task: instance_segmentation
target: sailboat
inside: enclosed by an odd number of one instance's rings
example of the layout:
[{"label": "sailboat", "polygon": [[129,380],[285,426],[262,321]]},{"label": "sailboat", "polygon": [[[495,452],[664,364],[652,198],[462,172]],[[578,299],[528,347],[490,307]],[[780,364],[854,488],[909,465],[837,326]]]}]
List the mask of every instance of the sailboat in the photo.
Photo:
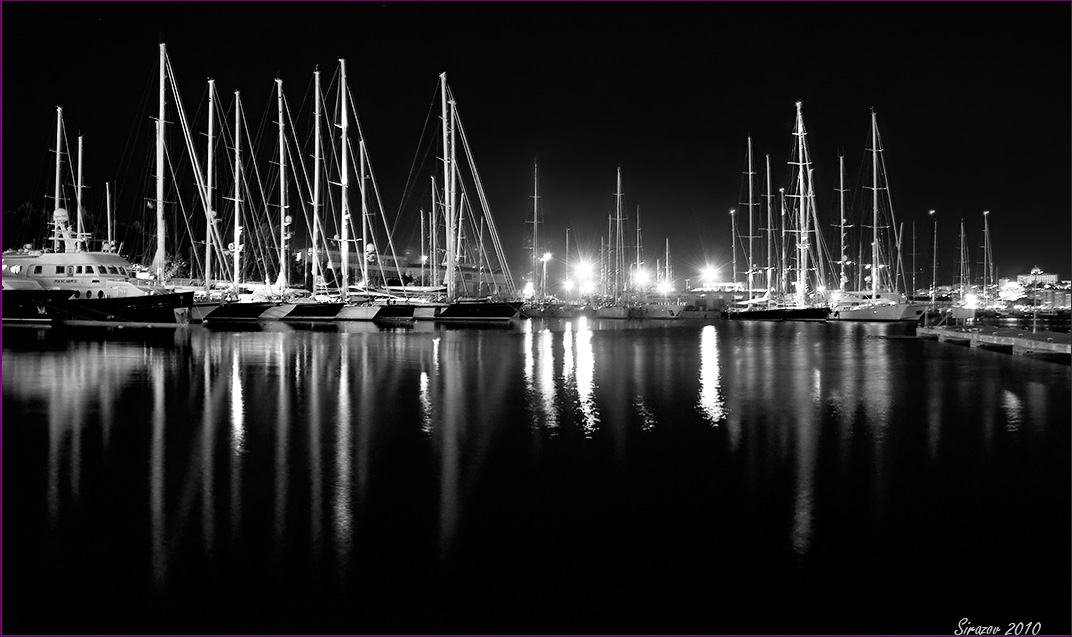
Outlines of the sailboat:
[{"label": "sailboat", "polygon": [[76,208],[76,226],[72,229],[68,213],[61,205],[63,119],[61,106],[57,108],[55,186],[53,198],[56,206],[52,216],[52,248],[29,248],[4,252],[2,263],[3,304],[7,306],[3,320],[9,322],[61,322],[67,324],[111,324],[149,326],[180,326],[189,323],[194,292],[171,292],[137,278],[133,264],[114,250],[112,242],[105,242],[102,251],[88,250],[91,237],[84,229],[82,195],[82,144],[79,138]]},{"label": "sailboat", "polygon": [[[608,234],[606,248],[604,287],[607,293],[608,300],[595,308],[595,317],[615,319],[638,318],[636,310],[629,305],[626,297],[628,285],[624,233],[624,218],[621,168],[618,166],[615,196],[616,203],[614,217],[608,217]],[[638,259],[634,276],[634,284],[639,285],[640,264]]]},{"label": "sailboat", "polygon": [[[768,288],[763,296],[753,297],[752,292],[754,263],[749,249],[749,297],[725,311],[724,317],[735,320],[778,320],[825,321],[832,310],[826,305],[812,300],[823,293],[825,276],[820,255],[821,235],[818,230],[810,157],[802,112],[802,103],[796,102],[796,121],[793,134],[796,139],[793,159],[790,163],[795,169],[794,182],[789,195],[793,203],[788,215],[790,228],[785,231],[796,235],[796,258],[790,271],[794,279],[792,295],[783,290],[776,298]],[[748,176],[752,180],[751,149],[750,143]],[[749,211],[751,215],[752,198],[750,185]],[[734,243],[737,239],[735,229],[732,234]]]},{"label": "sailboat", "polygon": [[[503,299],[496,273],[505,284],[506,290],[513,297],[516,292],[504,254],[454,98],[447,83],[446,73],[440,73],[441,132],[443,167],[443,182],[439,194],[439,207],[445,228],[445,247],[443,279],[446,288],[445,303],[416,308],[415,318],[444,323],[479,324],[505,324],[520,317],[521,301]],[[499,266],[493,266],[483,239],[486,227]],[[482,212],[479,223],[468,186],[476,189],[474,194]],[[468,172],[463,175],[458,154],[465,158]]]},{"label": "sailboat", "polygon": [[[921,320],[927,309],[927,304],[910,302],[904,293],[900,292],[896,284],[895,263],[890,263],[883,259],[883,255],[899,255],[900,241],[884,239],[892,233],[897,233],[893,213],[876,113],[871,111],[871,186],[867,189],[871,190],[871,263],[865,266],[870,271],[865,280],[870,280],[870,290],[847,291],[842,289],[835,295],[830,319],[844,321],[895,322],[915,322]],[[841,281],[842,288],[847,284],[844,275]],[[882,228],[889,232],[881,233]],[[847,259],[843,253],[842,260]]]}]

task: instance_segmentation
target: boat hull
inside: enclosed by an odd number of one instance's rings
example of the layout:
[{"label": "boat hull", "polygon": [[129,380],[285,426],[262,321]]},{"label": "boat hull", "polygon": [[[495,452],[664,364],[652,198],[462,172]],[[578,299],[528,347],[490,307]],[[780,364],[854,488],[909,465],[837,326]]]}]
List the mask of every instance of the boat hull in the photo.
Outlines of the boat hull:
[{"label": "boat hull", "polygon": [[832,311],[827,307],[805,307],[803,308],[773,308],[733,310],[725,312],[725,318],[733,320],[766,320],[783,321],[787,320],[800,321],[826,321]]},{"label": "boat hull", "polygon": [[67,290],[45,290],[39,289],[3,289],[2,294],[3,315],[1,320],[5,323],[16,323],[49,324],[60,316],[59,307],[73,295],[73,291]]},{"label": "boat hull", "polygon": [[146,326],[181,326],[189,324],[193,303],[194,292],[176,292],[132,297],[122,297],[91,299],[70,299],[57,305],[57,321],[69,325],[111,325]]},{"label": "boat hull", "polygon": [[238,302],[221,305],[208,313],[203,319],[203,325],[208,326],[236,324],[246,324],[257,323],[261,316],[278,305],[274,302],[264,301],[262,302]]},{"label": "boat hull", "polygon": [[285,321],[334,321],[345,305],[341,303],[300,303],[294,305],[290,311],[279,320]]},{"label": "boat hull", "polygon": [[521,304],[504,302],[459,302],[449,304],[443,307],[432,320],[443,323],[466,323],[470,324],[489,323],[505,323],[519,317]]},{"label": "boat hull", "polygon": [[876,305],[864,304],[847,307],[839,307],[834,309],[828,320],[847,321],[890,322],[919,322],[928,308],[927,304],[918,304],[898,303],[896,304],[882,304]]}]

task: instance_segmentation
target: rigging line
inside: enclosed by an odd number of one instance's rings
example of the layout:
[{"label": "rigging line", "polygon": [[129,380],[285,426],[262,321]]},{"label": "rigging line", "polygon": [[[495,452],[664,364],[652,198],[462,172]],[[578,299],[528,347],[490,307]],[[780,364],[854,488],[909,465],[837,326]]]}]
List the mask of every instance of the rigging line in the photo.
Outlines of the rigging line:
[{"label": "rigging line", "polygon": [[475,163],[470,145],[462,123],[460,114],[456,114],[457,125],[469,165],[469,168],[475,183],[482,208],[488,224],[489,232],[499,260],[499,264],[503,272],[511,294],[516,294],[516,289],[495,224],[482,185]]},{"label": "rigging line", "polygon": [[[247,147],[251,149],[251,161],[243,165],[252,165],[257,190],[250,189],[248,181],[243,180],[249,201],[248,209],[252,214],[254,210],[253,193],[259,195],[260,199],[256,208],[263,214],[270,228],[271,216],[268,207],[268,198],[265,192],[258,164],[253,158],[255,157],[253,139],[249,137],[250,128],[245,117],[245,110],[242,110],[243,130],[246,134]],[[267,264],[269,261],[267,255],[268,251],[278,252],[278,246],[276,233],[270,233],[271,246],[262,236],[262,227],[260,223],[253,223],[253,227],[258,243],[254,244],[260,255],[258,263],[261,272],[268,276]]]},{"label": "rigging line", "polygon": [[[189,215],[186,214],[186,210],[182,202],[182,198],[178,193],[177,188],[173,188],[173,194],[175,194],[175,202],[187,232],[187,236],[192,246],[193,242],[193,233],[190,223]],[[178,184],[178,178],[173,160],[172,154],[165,145],[166,162],[171,174],[173,184]],[[172,272],[174,273],[175,268],[182,262],[181,255],[179,250],[181,237],[175,237],[175,247]],[[198,250],[191,250],[198,270],[203,269]],[[166,282],[162,280],[158,282],[162,284]],[[189,272],[192,276],[193,269]]]},{"label": "rigging line", "polygon": [[[222,240],[217,229],[208,219],[208,212],[210,207],[208,187],[204,180],[189,124],[185,114],[185,110],[180,93],[174,88],[177,83],[170,57],[165,58],[167,72],[173,89],[172,91],[175,101],[175,105],[184,139],[187,149],[189,165],[194,174],[199,198],[205,211],[206,221],[210,230],[210,238],[214,243],[215,250],[222,258],[223,252]],[[175,189],[177,193],[177,178]]]},{"label": "rigging line", "polygon": [[[284,96],[284,111],[290,126],[291,134],[289,138],[294,144],[295,152],[287,143],[286,152],[290,160],[291,172],[295,188],[298,192],[298,199],[306,225],[306,229],[311,237],[313,221],[309,210],[306,206],[312,195],[312,185],[309,178],[308,170],[306,166],[304,156],[298,143],[293,117],[290,110],[289,100]],[[300,166],[301,175],[292,168],[296,165]],[[303,184],[299,177],[304,177],[305,192],[301,190]],[[289,248],[294,249],[293,241]]]},{"label": "rigging line", "polygon": [[[421,171],[421,167],[426,164],[428,155],[433,152],[434,143],[426,143],[428,131],[432,129],[431,123],[437,110],[437,104],[439,100],[439,87],[437,82],[418,142],[417,149],[406,180],[396,217],[396,224],[401,217],[401,213],[406,207],[411,196],[411,191],[416,181],[416,175]],[[422,147],[426,150],[421,153]],[[435,139],[434,133],[431,138]],[[422,193],[425,192],[422,187]]]},{"label": "rigging line", "polygon": [[[355,105],[351,110],[357,130],[359,139],[359,150],[364,160],[364,165],[368,172],[367,178],[371,183],[380,217],[382,221],[387,240],[389,250],[394,263],[399,280],[403,288],[405,287],[393,239],[394,230],[397,226],[397,222],[401,211],[396,215],[394,226],[388,223],[385,210],[367,146],[359,114]],[[374,225],[368,221],[364,208],[367,204],[367,198],[363,197],[363,207],[362,211],[363,223],[368,222],[370,231]],[[383,270],[382,259],[377,259],[381,275],[386,285],[386,276]],[[347,91],[349,99],[349,104],[356,104],[352,92],[347,86]],[[361,186],[363,193],[367,193],[364,182]]]}]

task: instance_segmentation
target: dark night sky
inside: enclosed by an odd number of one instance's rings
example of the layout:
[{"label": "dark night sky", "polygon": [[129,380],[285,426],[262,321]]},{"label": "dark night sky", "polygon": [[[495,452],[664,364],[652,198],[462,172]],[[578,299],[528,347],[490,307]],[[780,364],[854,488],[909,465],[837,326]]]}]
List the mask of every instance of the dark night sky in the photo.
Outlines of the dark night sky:
[{"label": "dark night sky", "polygon": [[[107,179],[123,191],[117,214],[136,207],[152,168],[143,147],[155,116],[157,43],[166,42],[188,112],[203,108],[206,78],[213,77],[225,102],[240,89],[250,122],[274,121],[274,78],[281,77],[293,107],[305,99],[317,64],[328,78],[346,57],[349,80],[387,210],[396,211],[441,71],[448,72],[503,240],[517,272],[523,269],[534,160],[539,162],[547,247],[560,256],[566,227],[587,250],[597,251],[613,201],[616,168],[621,165],[627,212],[641,208],[645,246],[652,261],[668,236],[676,274],[684,278],[706,261],[729,264],[729,208],[741,208],[746,138],[751,133],[757,158],[771,154],[775,189],[786,182],[796,100],[802,100],[815,169],[820,217],[828,224],[836,221],[837,154],[844,152],[848,184],[855,185],[868,140],[870,108],[877,109],[896,212],[905,221],[907,250],[916,221],[918,267],[929,280],[930,208],[938,210],[940,282],[953,281],[960,219],[964,218],[972,262],[981,261],[982,210],[990,210],[993,250],[1000,276],[1013,276],[1035,265],[1070,278],[1070,4],[1066,2],[937,2],[429,3],[66,3],[4,2],[3,207],[50,205],[55,106],[63,105],[69,137],[85,134],[87,208],[100,211]],[[399,224],[415,238],[416,221]]]}]

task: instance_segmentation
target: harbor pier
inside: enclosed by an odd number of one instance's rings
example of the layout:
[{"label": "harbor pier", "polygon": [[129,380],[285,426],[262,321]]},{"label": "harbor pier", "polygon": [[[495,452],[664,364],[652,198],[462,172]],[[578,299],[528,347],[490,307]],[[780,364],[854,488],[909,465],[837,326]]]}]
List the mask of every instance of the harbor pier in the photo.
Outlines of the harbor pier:
[{"label": "harbor pier", "polygon": [[920,326],[915,330],[918,337],[935,339],[942,342],[966,343],[971,347],[981,347],[1009,351],[1016,355],[1042,354],[1072,356],[1072,346],[1069,333],[1041,331],[1037,332],[1022,329],[979,326],[946,326],[924,327]]}]

